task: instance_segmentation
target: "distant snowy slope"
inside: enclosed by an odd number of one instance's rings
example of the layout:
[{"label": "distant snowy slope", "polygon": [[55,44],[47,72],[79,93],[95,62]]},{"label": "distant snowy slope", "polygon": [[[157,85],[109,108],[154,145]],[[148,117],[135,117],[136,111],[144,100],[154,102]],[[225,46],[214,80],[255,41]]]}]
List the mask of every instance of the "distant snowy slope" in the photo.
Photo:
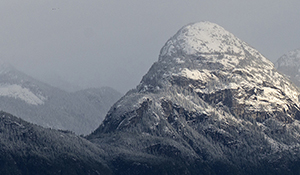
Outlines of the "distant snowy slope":
[{"label": "distant snowy slope", "polygon": [[20,99],[24,101],[29,104],[34,105],[40,105],[44,104],[44,100],[47,98],[41,95],[36,95],[28,89],[16,84],[8,85],[10,84],[0,84],[0,96],[16,98],[14,99]]},{"label": "distant snowy slope", "polygon": [[13,67],[7,63],[0,61],[0,97],[8,97],[21,100],[31,105],[40,105],[44,104],[47,99],[47,96],[42,92],[41,87],[47,86],[45,84],[38,82],[35,84],[30,82],[34,82],[34,79],[18,71]]},{"label": "distant snowy slope", "polygon": [[88,134],[98,127],[99,124],[103,119],[106,113],[114,102],[115,102],[121,97],[120,93],[110,88],[104,88],[83,90],[76,92],[67,92],[51,86],[35,79],[17,70],[8,64],[2,63],[0,66],[0,109],[18,116],[27,121],[41,125],[45,127],[48,127],[73,131],[79,134]]}]

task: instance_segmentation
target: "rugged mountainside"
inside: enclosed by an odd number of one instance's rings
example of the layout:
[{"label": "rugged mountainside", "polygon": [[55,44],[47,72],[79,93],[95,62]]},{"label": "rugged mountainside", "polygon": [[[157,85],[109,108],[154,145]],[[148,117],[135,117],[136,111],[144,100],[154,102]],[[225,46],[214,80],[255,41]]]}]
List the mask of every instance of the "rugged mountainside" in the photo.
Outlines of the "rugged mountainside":
[{"label": "rugged mountainside", "polygon": [[39,126],[31,124],[9,114],[1,111],[0,116],[0,174],[7,175],[54,175],[83,175],[81,174],[98,175],[100,174],[107,175],[111,174],[111,171],[106,164],[100,155],[105,155],[105,152],[90,142],[82,138],[71,133],[58,131],[50,129],[45,129]]},{"label": "rugged mountainside", "polygon": [[[200,22],[185,26],[165,44],[160,53],[159,59],[151,68],[136,88],[130,91],[111,107],[105,119],[97,129],[85,139],[69,132],[43,128],[29,123],[4,112],[0,112],[0,174],[107,174],[129,175],[148,174],[176,175],[189,174],[215,174],[220,175],[235,174],[300,174],[300,128],[299,91],[290,81],[276,70],[271,62],[262,56],[259,52],[218,25],[208,22]],[[23,101],[29,106],[43,106],[51,99],[46,90],[30,82],[22,85],[15,83],[1,85],[0,91],[3,97]],[[72,99],[90,100],[97,106],[101,104],[98,100],[97,90],[91,89],[76,93]],[[70,102],[58,100],[62,106]],[[16,93],[5,93],[16,89]],[[10,76],[8,79],[13,82]]]},{"label": "rugged mountainside", "polygon": [[78,134],[88,134],[97,128],[100,122],[104,119],[105,115],[113,103],[114,103],[122,96],[119,92],[107,87],[96,89],[88,89],[71,93],[58,89],[36,80],[29,76],[28,76],[9,65],[2,63],[0,66],[0,109],[22,118],[27,121],[47,127],[58,129],[68,130],[76,132]]},{"label": "rugged mountainside", "polygon": [[300,130],[299,91],[290,81],[276,70],[271,62],[253,48],[218,25],[208,22],[201,22],[188,25],[179,30],[165,45],[161,50],[158,62],[154,63],[137,88],[129,92],[111,108],[103,122],[96,131],[87,137],[91,141],[98,144],[109,154],[108,160],[115,174],[275,174],[299,174],[300,152]]},{"label": "rugged mountainside", "polygon": [[299,88],[300,86],[300,49],[296,49],[296,50],[291,51],[286,54],[285,54],[279,58],[275,64],[276,69],[281,72],[288,76],[294,84],[295,83]]}]

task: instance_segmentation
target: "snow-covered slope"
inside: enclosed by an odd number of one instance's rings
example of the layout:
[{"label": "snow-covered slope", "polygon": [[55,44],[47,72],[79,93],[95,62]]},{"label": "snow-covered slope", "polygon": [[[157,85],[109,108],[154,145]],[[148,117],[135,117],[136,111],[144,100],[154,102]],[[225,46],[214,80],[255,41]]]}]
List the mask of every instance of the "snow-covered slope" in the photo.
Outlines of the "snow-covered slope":
[{"label": "snow-covered slope", "polygon": [[39,95],[36,95],[27,88],[23,88],[23,87],[17,84],[1,84],[0,87],[0,96],[16,98],[14,99],[20,99],[24,101],[29,104],[34,105],[40,105],[44,104],[44,100],[46,100],[46,97],[43,96],[38,94]]},{"label": "snow-covered slope", "polygon": [[18,99],[23,101],[31,105],[42,105],[47,100],[46,96],[42,94],[41,90],[38,87],[28,83],[28,81],[27,81],[29,77],[27,77],[20,72],[19,72],[14,68],[10,65],[0,60],[0,97],[8,97]]},{"label": "snow-covered slope", "polygon": [[[256,174],[277,173],[281,172],[290,173],[294,171],[290,166],[294,166],[296,161],[300,161],[299,147],[300,143],[300,130],[299,91],[290,81],[276,70],[273,64],[255,49],[218,25],[208,22],[188,24],[178,31],[165,45],[161,50],[158,62],[154,63],[137,88],[129,92],[111,108],[103,122],[96,131],[88,137],[93,142],[117,147],[117,151],[111,151],[112,162],[116,160],[128,166],[123,171],[130,170],[143,170],[148,173],[157,171],[153,167],[157,166],[161,175],[165,172],[181,174]],[[159,167],[160,164],[164,164],[166,168]],[[144,159],[140,157],[147,157],[150,159]]]},{"label": "snow-covered slope", "polygon": [[286,54],[285,54],[279,58],[275,64],[275,66],[278,70],[286,75],[299,87],[300,87],[300,49],[296,49],[296,50],[291,51]]},{"label": "snow-covered slope", "polygon": [[18,116],[27,121],[47,127],[73,131],[79,134],[88,134],[93,131],[104,118],[106,113],[114,102],[115,102],[121,97],[120,93],[110,88],[88,89],[70,93],[51,86],[41,82],[19,71],[7,64],[2,62],[0,65],[0,109]]},{"label": "snow-covered slope", "polygon": [[209,22],[198,23],[190,24],[184,27],[166,43],[161,52],[161,56],[170,55],[168,56],[176,55],[180,52],[180,54],[191,55],[195,55],[209,53],[209,54],[214,53],[227,53],[244,54],[243,49],[244,43],[229,32],[225,30],[220,26],[213,24]]}]

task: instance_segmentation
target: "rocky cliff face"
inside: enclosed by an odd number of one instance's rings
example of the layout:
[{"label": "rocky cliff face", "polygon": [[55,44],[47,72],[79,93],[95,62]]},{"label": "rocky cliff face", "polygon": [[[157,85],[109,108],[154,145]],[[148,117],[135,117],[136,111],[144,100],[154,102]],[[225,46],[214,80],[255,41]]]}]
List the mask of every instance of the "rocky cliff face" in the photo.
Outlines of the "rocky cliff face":
[{"label": "rocky cliff face", "polygon": [[300,172],[297,163],[300,159],[299,147],[300,139],[300,127],[299,122],[300,116],[298,96],[299,92],[292,83],[275,69],[272,63],[253,48],[218,25],[208,22],[201,22],[188,25],[179,30],[165,45],[161,50],[158,62],[154,63],[137,88],[129,92],[111,108],[103,122],[97,130],[88,137],[92,142],[99,143],[100,147],[109,147],[110,161],[115,165],[114,170],[116,174],[158,173],[162,174],[215,174],[244,174],[293,173]]}]

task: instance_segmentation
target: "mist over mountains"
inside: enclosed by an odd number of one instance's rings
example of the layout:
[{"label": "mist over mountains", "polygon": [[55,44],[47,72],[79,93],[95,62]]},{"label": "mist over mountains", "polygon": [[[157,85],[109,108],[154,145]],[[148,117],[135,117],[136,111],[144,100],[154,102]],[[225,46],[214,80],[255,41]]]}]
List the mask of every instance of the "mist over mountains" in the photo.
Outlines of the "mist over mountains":
[{"label": "mist over mountains", "polygon": [[0,109],[22,118],[23,119],[32,123],[38,124],[42,126],[56,129],[69,130],[79,134],[90,134],[99,124],[103,120],[106,113],[109,109],[111,105],[117,101],[121,97],[120,93],[113,89],[108,87],[98,88],[93,88],[72,92],[68,92],[51,86],[35,79],[19,71],[7,64],[4,63],[0,65]]},{"label": "mist over mountains", "polygon": [[[241,40],[220,26],[210,22],[200,22],[186,25],[167,41],[161,50],[158,60],[144,76],[136,88],[129,91],[111,107],[100,126],[84,138],[75,135],[69,132],[47,129],[31,124],[4,112],[0,113],[1,154],[0,161],[4,162],[0,168],[5,174],[38,174],[37,170],[45,174],[179,174],[299,174],[300,151],[300,125],[299,90],[289,79],[275,69],[274,64],[247,43]],[[34,111],[47,103],[53,90],[32,80],[27,84],[9,71],[5,71],[3,81],[9,77],[16,77],[12,83],[1,87],[3,89],[15,89],[22,93],[6,93],[3,98],[17,99],[28,106],[24,107],[35,106]],[[77,102],[81,100],[89,100],[98,105],[98,92],[88,90],[69,94]],[[63,100],[59,99],[60,105],[68,105],[69,112],[78,109],[82,110],[81,116],[88,116],[87,106],[76,103],[76,109],[72,108],[73,104],[62,94]],[[73,118],[77,122],[84,122],[89,119]]]}]

